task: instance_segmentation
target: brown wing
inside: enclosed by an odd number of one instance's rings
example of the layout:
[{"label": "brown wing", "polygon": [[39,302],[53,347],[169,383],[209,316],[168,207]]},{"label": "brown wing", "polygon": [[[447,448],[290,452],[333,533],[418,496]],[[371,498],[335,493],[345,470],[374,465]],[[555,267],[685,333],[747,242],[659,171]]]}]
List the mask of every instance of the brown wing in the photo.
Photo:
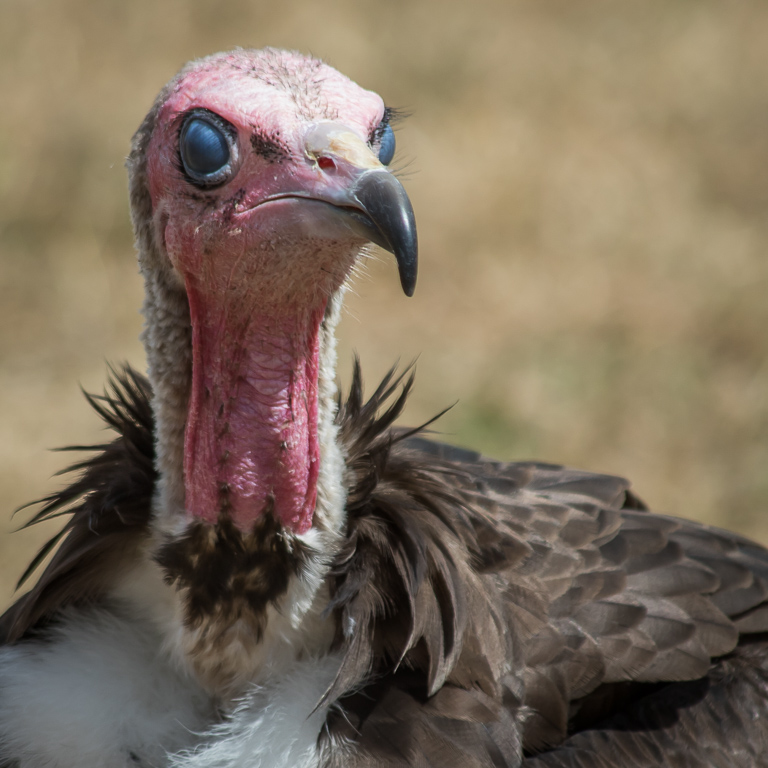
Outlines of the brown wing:
[{"label": "brown wing", "polygon": [[65,450],[90,451],[94,455],[67,470],[79,474],[69,486],[41,501],[41,508],[26,525],[62,516],[69,516],[62,529],[41,549],[19,581],[22,586],[51,552],[56,550],[34,587],[15,602],[0,619],[0,643],[14,642],[39,623],[66,605],[96,599],[107,591],[122,565],[135,551],[147,531],[155,473],[153,466],[153,423],[150,405],[150,386],[145,378],[128,367],[114,375],[104,396],[85,395],[89,402],[106,424],[119,435],[115,440],[104,445],[83,447],[75,446]]},{"label": "brown wing", "polygon": [[[351,397],[344,422],[352,471],[349,540],[337,563],[334,607],[338,610],[347,656],[332,696],[375,671],[378,688],[340,699],[359,750],[356,764],[369,766],[408,765],[516,765],[523,757],[509,758],[517,728],[520,732],[520,748],[533,753],[574,741],[576,731],[593,728],[618,710],[633,721],[653,752],[650,721],[639,717],[637,703],[663,686],[682,692],[722,668],[712,662],[733,652],[738,643],[767,630],[768,551],[747,540],[725,532],[645,511],[624,480],[537,463],[503,464],[403,433],[377,433],[375,409]],[[453,694],[451,716],[429,714],[429,696],[447,688],[465,691]],[[462,718],[461,697],[480,692],[503,709],[483,719],[469,698]],[[711,726],[732,694],[704,696]],[[569,765],[562,752],[547,765]],[[759,649],[755,666],[760,670],[765,654]],[[398,409],[392,407],[385,414],[390,423]],[[744,685],[753,684],[738,666]]]},{"label": "brown wing", "polygon": [[[526,722],[524,742],[528,751],[559,743],[570,727],[590,727],[617,706],[616,685],[628,682],[652,683],[700,679],[709,673],[713,659],[732,652],[741,637],[768,631],[768,551],[744,538],[695,523],[625,508],[627,501],[636,508],[634,497],[626,497],[615,479],[554,468],[532,467],[527,482],[514,488],[510,480],[520,476],[520,466],[478,461],[475,465],[476,490],[472,492],[474,504],[488,508],[533,547],[533,555],[524,562],[501,572],[513,590],[521,581],[546,595],[547,624],[527,640],[523,656],[524,704],[534,711]],[[623,687],[621,701],[630,701],[646,689]],[[606,686],[615,693],[605,699]]]},{"label": "brown wing", "polygon": [[649,768],[661,766],[680,766],[686,768],[766,768],[768,764],[768,730],[765,725],[768,714],[768,645],[762,641],[741,645],[734,654],[716,663],[706,677],[695,681],[667,685],[632,702],[597,726],[577,733],[553,750],[524,761],[524,768]]}]

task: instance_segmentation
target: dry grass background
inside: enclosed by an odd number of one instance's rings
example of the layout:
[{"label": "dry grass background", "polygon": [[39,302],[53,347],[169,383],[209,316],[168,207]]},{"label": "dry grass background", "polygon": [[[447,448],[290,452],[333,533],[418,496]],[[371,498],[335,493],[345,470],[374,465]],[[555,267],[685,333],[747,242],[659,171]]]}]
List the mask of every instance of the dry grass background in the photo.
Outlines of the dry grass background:
[{"label": "dry grass background", "polygon": [[[143,0],[3,0],[0,7],[0,493],[6,521],[14,507],[57,486],[49,477],[67,459],[45,448],[102,437],[77,388],[101,389],[107,360],[143,365],[138,309],[142,292],[132,252],[123,164],[129,140],[159,88],[186,59],[229,47],[275,45],[310,51],[413,114],[399,130],[399,155],[419,221],[422,267],[415,299],[403,298],[390,258],[374,263],[357,289],[342,327],[342,381],[348,381],[352,347],[359,351],[371,383],[396,359],[419,357],[417,388],[408,417],[414,422],[459,399],[440,425],[448,438],[503,457],[536,457],[629,476],[654,508],[734,528],[768,542],[768,46],[768,5],[762,0],[600,0],[352,1],[306,2]],[[0,603],[9,599],[13,581],[44,531],[2,537]]]}]

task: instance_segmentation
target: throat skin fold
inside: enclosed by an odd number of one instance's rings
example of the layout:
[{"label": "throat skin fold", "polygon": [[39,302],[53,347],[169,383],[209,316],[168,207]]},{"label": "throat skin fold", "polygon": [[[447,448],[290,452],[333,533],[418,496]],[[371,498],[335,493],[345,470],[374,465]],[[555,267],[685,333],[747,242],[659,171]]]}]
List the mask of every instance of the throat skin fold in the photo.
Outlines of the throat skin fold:
[{"label": "throat skin fold", "polygon": [[[188,307],[190,367],[187,371],[187,398],[181,461],[183,498],[179,500],[185,519],[214,524],[224,515],[244,534],[265,514],[273,515],[287,532],[300,535],[312,528],[317,499],[322,447],[319,432],[321,375],[323,348],[321,328],[327,321],[329,302],[338,295],[361,249],[358,244],[329,239],[313,239],[306,232],[307,206],[290,201],[247,210],[232,230],[225,216],[190,230],[173,218],[163,227],[163,242]],[[309,208],[310,224],[317,209]]]},{"label": "throat skin fold", "polygon": [[192,330],[192,382],[185,435],[184,464],[187,514],[213,525],[222,514],[230,517],[238,528],[247,532],[261,515],[272,512],[285,528],[300,534],[310,529],[316,501],[320,453],[318,433],[318,389],[320,328],[326,309],[325,301],[308,310],[291,304],[263,315],[256,295],[206,295],[193,280],[186,280]]},{"label": "throat skin fold", "polygon": [[[344,516],[343,459],[337,442],[336,411],[336,330],[346,289],[344,278],[359,254],[359,247],[342,254],[341,275],[308,302],[312,309],[277,312],[274,305],[263,305],[254,294],[245,301],[211,301],[204,288],[183,280],[152,240],[140,255],[146,290],[143,312],[146,324],[142,339],[146,350],[156,424],[156,465],[158,476],[154,506],[156,534],[175,535],[184,531],[192,518],[215,522],[226,494],[230,505],[225,507],[238,525],[245,526],[271,506],[269,480],[250,484],[248,436],[235,430],[231,417],[236,417],[244,430],[266,416],[270,424],[260,430],[261,439],[274,441],[260,467],[269,467],[273,483],[282,477],[279,490],[285,503],[290,491],[296,494],[281,512],[275,494],[273,513],[296,534],[310,526],[325,530],[339,530]],[[301,364],[270,368],[248,358],[257,348],[278,350]],[[190,492],[186,478],[201,472],[204,460],[219,451],[225,465],[208,464],[208,485],[199,482]],[[290,391],[296,395],[298,419],[314,417],[314,437],[283,417],[291,412]],[[292,438],[293,468],[280,461],[285,436]],[[225,382],[225,375],[239,355],[241,382]],[[229,437],[204,431],[213,424],[226,431],[224,415],[229,412]],[[217,385],[220,401],[225,389],[232,400],[206,407],[205,399],[211,402]],[[222,483],[232,481],[236,488],[223,495]],[[303,444],[307,450],[306,459],[298,460],[298,448]],[[211,370],[203,356],[219,357]],[[248,393],[262,393],[262,398],[248,402]],[[241,502],[239,524],[233,502]],[[306,391],[314,380],[314,397]],[[299,466],[300,476],[286,472]],[[215,335],[204,338],[212,326]],[[259,386],[259,369],[264,380]]]}]

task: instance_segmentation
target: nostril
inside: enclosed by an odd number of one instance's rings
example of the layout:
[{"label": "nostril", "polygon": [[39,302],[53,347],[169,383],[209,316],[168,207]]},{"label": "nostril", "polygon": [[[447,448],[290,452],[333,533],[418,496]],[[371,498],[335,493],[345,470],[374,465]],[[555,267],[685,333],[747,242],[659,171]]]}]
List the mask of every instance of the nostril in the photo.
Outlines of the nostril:
[{"label": "nostril", "polygon": [[317,161],[319,167],[324,170],[335,170],[336,165],[333,159],[325,156],[320,156]]}]

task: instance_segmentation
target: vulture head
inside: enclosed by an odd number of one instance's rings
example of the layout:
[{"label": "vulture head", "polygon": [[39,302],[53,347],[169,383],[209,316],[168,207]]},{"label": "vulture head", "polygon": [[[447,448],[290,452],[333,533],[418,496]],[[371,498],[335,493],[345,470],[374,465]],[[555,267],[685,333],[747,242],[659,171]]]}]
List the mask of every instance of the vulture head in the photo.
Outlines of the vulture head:
[{"label": "vulture head", "polygon": [[317,631],[307,633],[324,576],[344,523],[343,459],[336,435],[334,330],[346,281],[371,241],[394,253],[404,293],[414,293],[418,247],[413,212],[405,190],[388,168],[394,152],[394,137],[384,102],[322,62],[295,53],[268,49],[218,54],[189,64],[164,88],[135,137],[128,163],[133,224],[146,289],[144,338],[154,399],[157,482],[152,555],[174,590],[177,648],[212,689],[227,688],[249,678],[264,662],[292,645],[328,644],[323,616],[316,615]]}]

